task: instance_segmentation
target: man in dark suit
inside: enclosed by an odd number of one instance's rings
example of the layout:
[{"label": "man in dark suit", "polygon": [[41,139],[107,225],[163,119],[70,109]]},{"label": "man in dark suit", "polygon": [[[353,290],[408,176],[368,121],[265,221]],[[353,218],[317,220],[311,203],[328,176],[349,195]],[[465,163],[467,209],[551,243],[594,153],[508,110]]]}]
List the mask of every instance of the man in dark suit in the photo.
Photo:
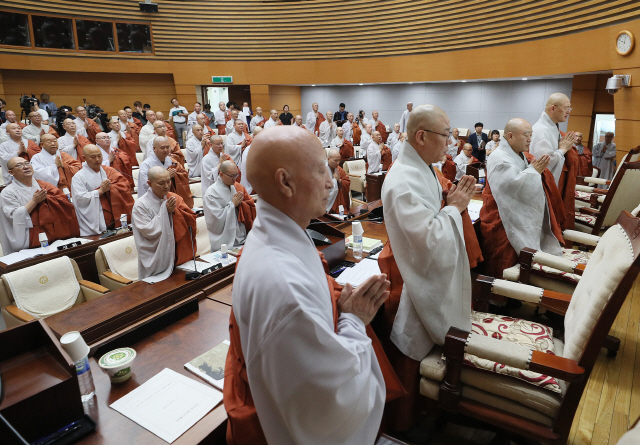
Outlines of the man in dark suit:
[{"label": "man in dark suit", "polygon": [[340,103],[338,111],[334,113],[334,121],[337,125],[339,127],[341,126],[347,121],[348,111],[346,111],[344,103]]},{"label": "man in dark suit", "polygon": [[487,144],[489,140],[487,135],[482,132],[483,127],[483,123],[479,122],[475,124],[475,133],[471,134],[468,139],[468,143],[472,144],[472,155],[477,158],[480,162],[484,163],[486,159],[485,145]]}]

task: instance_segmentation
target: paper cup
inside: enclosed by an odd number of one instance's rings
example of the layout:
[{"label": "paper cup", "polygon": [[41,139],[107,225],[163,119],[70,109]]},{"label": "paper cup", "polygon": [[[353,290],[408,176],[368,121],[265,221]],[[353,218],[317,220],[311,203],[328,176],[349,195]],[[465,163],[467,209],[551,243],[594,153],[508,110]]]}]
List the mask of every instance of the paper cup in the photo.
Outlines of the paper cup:
[{"label": "paper cup", "polygon": [[132,376],[131,365],[136,356],[136,352],[131,348],[118,348],[103,355],[100,359],[98,363],[100,367],[109,377],[112,383],[121,383],[129,379]]},{"label": "paper cup", "polygon": [[61,336],[60,341],[61,345],[63,348],[69,355],[74,363],[75,363],[82,359],[89,354],[89,348],[81,335],[78,331],[71,331]]}]

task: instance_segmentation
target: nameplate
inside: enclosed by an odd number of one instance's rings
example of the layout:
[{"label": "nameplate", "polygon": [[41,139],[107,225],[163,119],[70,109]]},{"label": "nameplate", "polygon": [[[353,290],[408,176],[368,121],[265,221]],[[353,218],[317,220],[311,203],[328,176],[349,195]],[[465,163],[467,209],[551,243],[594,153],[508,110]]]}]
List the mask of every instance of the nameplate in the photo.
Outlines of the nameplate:
[{"label": "nameplate", "polygon": [[58,251],[64,250],[82,245],[83,244],[79,241],[78,241],[59,246],[57,248]]},{"label": "nameplate", "polygon": [[222,263],[219,263],[215,265],[202,271],[202,275],[204,275],[214,271],[222,268],[223,267]]}]

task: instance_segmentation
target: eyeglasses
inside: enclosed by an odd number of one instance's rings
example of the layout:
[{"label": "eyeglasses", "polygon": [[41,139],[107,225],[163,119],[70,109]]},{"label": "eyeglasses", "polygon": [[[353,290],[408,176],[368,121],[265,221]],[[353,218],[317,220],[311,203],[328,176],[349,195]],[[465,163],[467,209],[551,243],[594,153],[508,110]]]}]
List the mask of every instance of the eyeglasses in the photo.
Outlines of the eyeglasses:
[{"label": "eyeglasses", "polygon": [[20,163],[15,165],[13,168],[14,169],[22,169],[26,166],[31,166],[31,163],[29,162],[23,162],[25,163]]},{"label": "eyeglasses", "polygon": [[235,179],[239,176],[239,172],[238,174],[228,174],[224,172],[220,172],[223,174],[233,179]]},{"label": "eyeglasses", "polygon": [[559,108],[565,111],[571,112],[574,109],[570,107],[571,106],[565,107],[556,106]]},{"label": "eyeglasses", "polygon": [[423,131],[428,132],[442,136],[448,139],[450,137],[449,134],[446,134],[440,133],[426,129],[422,129],[417,131]]}]

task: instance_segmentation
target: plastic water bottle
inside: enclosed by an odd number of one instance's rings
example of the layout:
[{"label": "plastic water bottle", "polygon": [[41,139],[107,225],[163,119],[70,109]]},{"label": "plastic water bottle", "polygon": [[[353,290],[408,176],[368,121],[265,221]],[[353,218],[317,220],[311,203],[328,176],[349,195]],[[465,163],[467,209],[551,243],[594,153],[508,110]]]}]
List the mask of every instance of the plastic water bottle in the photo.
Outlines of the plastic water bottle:
[{"label": "plastic water bottle", "polygon": [[121,228],[123,231],[128,231],[127,215],[125,214],[123,214],[120,216]]},{"label": "plastic water bottle", "polygon": [[78,379],[81,398],[82,402],[86,402],[92,399],[95,394],[95,388],[91,371],[88,359],[89,348],[81,335],[78,331],[72,331],[63,335],[60,339],[61,346],[68,354],[74,363]]},{"label": "plastic water bottle", "polygon": [[358,259],[362,259],[363,255],[363,230],[361,222],[357,221],[352,224],[353,246],[353,254],[354,258]]},{"label": "plastic water bottle", "polygon": [[89,363],[87,355],[85,357],[75,363],[76,372],[78,376],[81,398],[82,402],[86,402],[90,400],[94,397],[95,393],[95,388]]},{"label": "plastic water bottle", "polygon": [[221,255],[222,259],[227,259],[228,257],[228,248],[226,244],[222,244],[221,247]]},{"label": "plastic water bottle", "polygon": [[67,197],[70,202],[72,202],[72,200],[69,189],[65,187],[64,189],[63,187],[63,192]]},{"label": "plastic water bottle", "polygon": [[344,207],[343,205],[339,205],[339,214],[340,218],[344,220]]},{"label": "plastic water bottle", "polygon": [[40,233],[39,235],[39,239],[41,247],[43,253],[50,253],[50,250],[48,240],[46,233]]}]

